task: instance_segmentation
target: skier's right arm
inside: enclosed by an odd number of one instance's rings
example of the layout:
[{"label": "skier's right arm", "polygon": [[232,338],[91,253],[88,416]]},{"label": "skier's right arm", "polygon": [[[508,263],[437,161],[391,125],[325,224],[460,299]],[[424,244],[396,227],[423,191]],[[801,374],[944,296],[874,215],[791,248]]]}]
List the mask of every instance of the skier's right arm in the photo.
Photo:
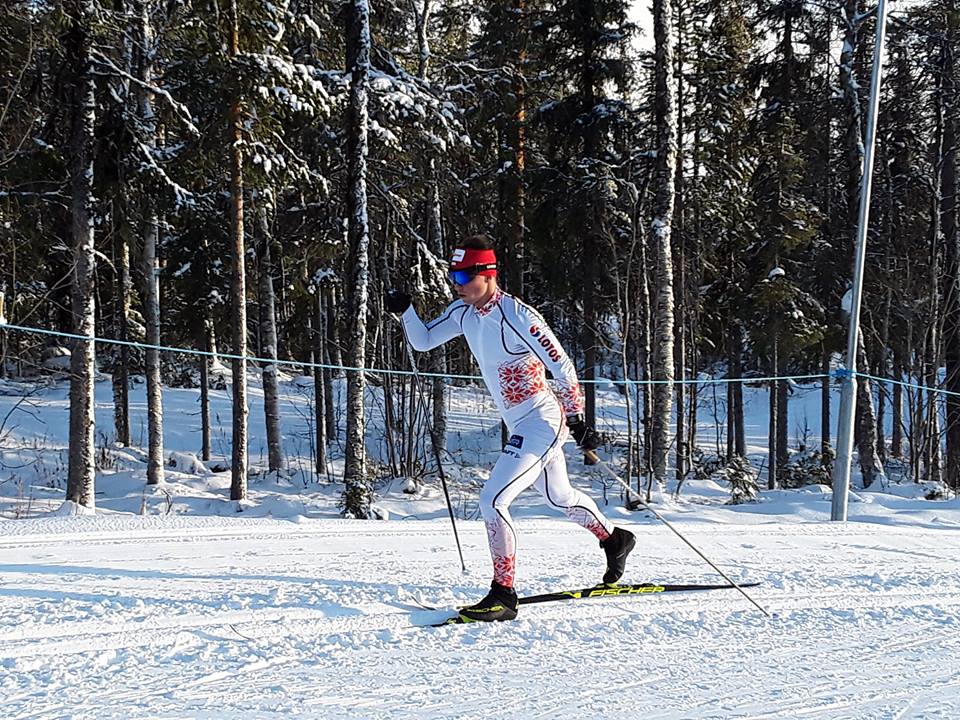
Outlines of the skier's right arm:
[{"label": "skier's right arm", "polygon": [[458,299],[449,306],[441,316],[428,324],[424,324],[411,304],[401,315],[407,337],[414,349],[418,351],[426,351],[434,348],[462,334],[461,324],[463,315],[468,306]]}]

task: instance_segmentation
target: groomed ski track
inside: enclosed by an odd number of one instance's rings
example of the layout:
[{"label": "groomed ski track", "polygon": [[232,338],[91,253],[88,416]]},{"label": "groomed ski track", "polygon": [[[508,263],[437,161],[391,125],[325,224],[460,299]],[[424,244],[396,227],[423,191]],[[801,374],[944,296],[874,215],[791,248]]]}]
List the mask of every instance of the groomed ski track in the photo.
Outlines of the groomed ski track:
[{"label": "groomed ski track", "polygon": [[[0,548],[0,704],[7,718],[443,717],[862,718],[960,718],[960,530],[868,524],[780,523],[748,525],[684,522],[683,531],[736,579],[763,582],[750,593],[778,617],[768,621],[734,590],[525,606],[515,623],[434,628],[411,627],[438,618],[416,601],[448,608],[481,595],[488,583],[486,545],[480,523],[461,523],[470,575],[460,574],[448,527],[440,522],[283,521],[96,516],[92,518],[5,523]],[[522,591],[541,592],[591,583],[603,566],[599,550],[586,534],[562,521],[532,520],[520,522]],[[657,524],[631,525],[640,540],[626,579],[633,581],[714,582],[709,569]]]}]

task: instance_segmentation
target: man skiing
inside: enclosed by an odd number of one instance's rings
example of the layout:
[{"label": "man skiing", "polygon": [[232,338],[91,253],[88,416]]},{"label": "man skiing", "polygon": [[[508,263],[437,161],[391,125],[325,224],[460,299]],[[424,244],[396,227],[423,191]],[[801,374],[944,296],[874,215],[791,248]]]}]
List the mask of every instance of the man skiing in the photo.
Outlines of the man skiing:
[{"label": "man skiing", "polygon": [[[459,612],[463,621],[513,620],[517,615],[518,599],[514,589],[516,537],[509,507],[521,491],[534,484],[550,505],[564,511],[567,517],[592,532],[599,540],[608,560],[603,582],[614,585],[624,573],[626,558],[635,545],[635,535],[613,524],[602,514],[593,500],[570,485],[562,445],[570,433],[584,452],[598,448],[600,435],[583,421],[583,401],[574,366],[541,316],[534,309],[498,288],[496,255],[486,236],[473,236],[454,249],[449,272],[459,297],[440,317],[425,326],[412,306],[410,296],[397,290],[387,290],[386,305],[390,311],[400,314],[409,343],[418,351],[427,351],[463,334],[479,366],[486,385],[511,435],[480,494],[480,508],[486,527],[494,570],[490,593],[479,602]],[[550,371],[557,387],[556,395],[546,384],[545,369]]]}]

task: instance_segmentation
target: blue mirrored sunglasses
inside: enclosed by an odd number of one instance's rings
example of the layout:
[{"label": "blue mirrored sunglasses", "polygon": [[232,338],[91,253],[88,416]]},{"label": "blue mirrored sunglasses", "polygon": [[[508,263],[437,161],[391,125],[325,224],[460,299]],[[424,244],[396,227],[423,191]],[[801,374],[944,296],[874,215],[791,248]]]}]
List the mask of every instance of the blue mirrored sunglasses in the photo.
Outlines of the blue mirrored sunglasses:
[{"label": "blue mirrored sunglasses", "polygon": [[496,264],[489,264],[485,265],[476,265],[470,268],[450,271],[450,277],[453,283],[460,286],[465,285],[471,281],[480,271],[497,268]]}]

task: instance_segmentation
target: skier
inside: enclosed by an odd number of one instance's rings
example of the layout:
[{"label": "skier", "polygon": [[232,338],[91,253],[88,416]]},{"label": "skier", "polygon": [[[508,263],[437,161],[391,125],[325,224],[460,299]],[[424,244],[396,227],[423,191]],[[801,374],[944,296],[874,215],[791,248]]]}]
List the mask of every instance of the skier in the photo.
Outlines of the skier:
[{"label": "skier", "polygon": [[[624,573],[626,558],[635,545],[635,535],[613,524],[602,514],[593,500],[570,485],[562,446],[570,433],[584,452],[597,449],[601,436],[584,422],[582,397],[574,366],[539,313],[530,306],[498,289],[496,256],[487,237],[480,235],[465,239],[453,252],[449,272],[459,297],[439,318],[425,326],[412,306],[410,295],[394,289],[387,290],[385,304],[390,311],[401,315],[408,340],[417,351],[427,351],[463,334],[511,436],[480,493],[480,508],[485,524],[494,568],[490,593],[479,602],[460,611],[463,621],[513,620],[517,615],[518,598],[514,589],[516,546],[516,534],[508,508],[521,491],[534,484],[549,504],[597,536],[608,562],[602,582],[614,585]],[[546,384],[545,370],[550,370],[557,387],[556,396]]]}]

